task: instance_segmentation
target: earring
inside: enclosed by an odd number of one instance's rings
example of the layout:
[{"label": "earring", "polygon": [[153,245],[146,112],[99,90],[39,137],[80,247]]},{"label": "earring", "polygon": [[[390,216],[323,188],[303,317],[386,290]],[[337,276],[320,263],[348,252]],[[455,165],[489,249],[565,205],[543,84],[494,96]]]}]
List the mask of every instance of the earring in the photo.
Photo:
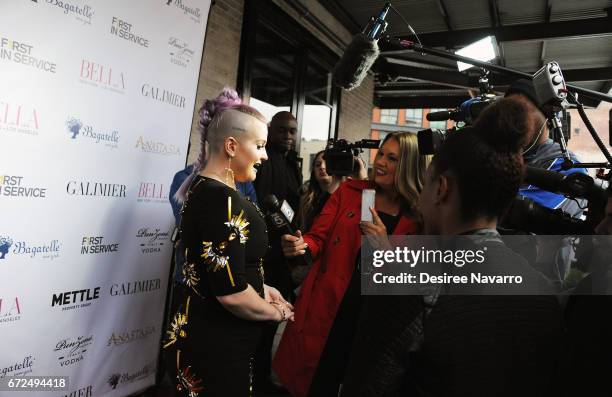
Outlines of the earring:
[{"label": "earring", "polygon": [[229,157],[228,163],[228,167],[226,168],[225,169],[226,173],[225,178],[225,183],[229,186],[234,188],[235,186],[234,173],[232,169],[231,168],[231,163],[232,157]]}]

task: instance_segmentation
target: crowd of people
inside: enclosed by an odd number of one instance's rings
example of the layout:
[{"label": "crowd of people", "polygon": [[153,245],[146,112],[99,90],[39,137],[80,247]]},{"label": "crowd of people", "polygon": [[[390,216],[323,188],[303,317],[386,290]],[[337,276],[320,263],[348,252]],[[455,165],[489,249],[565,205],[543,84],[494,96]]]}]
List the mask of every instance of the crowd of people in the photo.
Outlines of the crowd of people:
[{"label": "crowd of people", "polygon": [[[573,216],[581,216],[583,207],[563,197],[522,183],[526,164],[557,171],[561,154],[546,132],[546,120],[528,80],[513,83],[506,97],[488,106],[474,124],[448,136],[434,156],[420,155],[416,135],[408,132],[389,133],[381,143],[369,172],[364,161],[356,157],[354,173],[347,177],[327,174],[325,151],[315,154],[309,180],[302,183],[301,160],[295,150],[299,135],[297,121],[290,112],[279,112],[270,120],[243,101],[233,89],[224,89],[217,98],[205,101],[200,111],[201,150],[197,161],[175,176],[171,198],[178,228],[170,321],[164,342],[165,365],[181,396],[247,396],[263,392],[287,391],[293,396],[540,396],[579,395],[585,386],[594,392],[605,383],[611,349],[610,326],[598,323],[612,308],[609,296],[579,296],[561,299],[553,294],[514,296],[491,295],[389,296],[363,296],[360,289],[362,236],[385,241],[389,235],[477,236],[476,244],[486,249],[500,271],[517,271],[552,287],[568,275],[572,261],[558,261],[548,268],[538,268],[505,245],[498,230],[506,210],[519,194],[550,208],[563,208]],[[272,227],[257,202],[272,194],[295,209],[294,234],[283,233]],[[596,233],[612,235],[612,188],[608,189],[610,199]],[[370,221],[361,220],[363,190],[376,190]],[[284,327],[278,349],[272,348],[281,323]],[[294,260],[307,255],[313,262]],[[273,371],[281,382],[272,382]]]}]

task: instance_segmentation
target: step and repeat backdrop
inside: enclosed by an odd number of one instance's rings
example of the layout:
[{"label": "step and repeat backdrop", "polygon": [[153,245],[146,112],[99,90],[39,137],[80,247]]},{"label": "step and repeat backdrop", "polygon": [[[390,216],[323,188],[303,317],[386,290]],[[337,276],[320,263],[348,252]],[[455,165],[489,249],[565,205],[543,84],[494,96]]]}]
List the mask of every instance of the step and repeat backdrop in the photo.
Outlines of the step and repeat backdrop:
[{"label": "step and repeat backdrop", "polygon": [[69,390],[39,395],[84,396],[126,396],[153,384],[157,365],[172,246],[170,241],[174,223],[168,197],[173,174],[184,167],[194,106],[210,0],[0,0],[0,379],[18,376],[68,376]]}]

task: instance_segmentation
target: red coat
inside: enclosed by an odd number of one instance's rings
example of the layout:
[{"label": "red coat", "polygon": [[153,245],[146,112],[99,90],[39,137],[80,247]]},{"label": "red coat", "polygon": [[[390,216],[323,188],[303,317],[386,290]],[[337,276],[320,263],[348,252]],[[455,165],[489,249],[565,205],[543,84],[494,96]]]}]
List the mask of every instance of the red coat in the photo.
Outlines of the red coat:
[{"label": "red coat", "polygon": [[[304,239],[308,244],[315,262],[303,283],[300,293],[295,305],[295,321],[288,323],[273,362],[273,368],[283,383],[294,397],[306,396],[335,317],[355,268],[355,263],[360,250],[362,233],[359,225],[361,214],[361,194],[363,189],[374,188],[371,181],[348,180],[331,196],[312,226],[311,231],[304,235]],[[392,234],[406,235],[416,233],[416,225],[408,217],[402,216]]]}]

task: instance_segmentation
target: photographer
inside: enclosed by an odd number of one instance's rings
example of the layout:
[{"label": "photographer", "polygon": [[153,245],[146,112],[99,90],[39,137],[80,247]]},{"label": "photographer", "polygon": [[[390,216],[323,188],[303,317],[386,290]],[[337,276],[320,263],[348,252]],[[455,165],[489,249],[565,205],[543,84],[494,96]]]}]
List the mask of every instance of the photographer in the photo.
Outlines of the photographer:
[{"label": "photographer", "polygon": [[[348,178],[336,175],[329,175],[326,168],[325,151],[320,151],[315,155],[311,169],[310,179],[305,184],[305,189],[302,194],[298,217],[302,231],[307,232],[311,229],[314,220],[321,212],[327,201],[338,188],[338,186]],[[367,172],[364,161],[355,155],[355,172],[349,177],[353,179],[362,180],[367,179]],[[299,286],[304,280],[311,266],[304,265],[295,267],[291,271],[291,275],[295,284]]]},{"label": "photographer", "polygon": [[[399,395],[424,396],[548,396],[556,374],[557,350],[561,333],[560,309],[555,296],[501,296],[483,286],[490,296],[444,294],[428,300],[421,296],[389,296],[373,297],[363,311],[341,396],[380,396]],[[522,103],[505,98],[484,111],[495,117],[485,117],[474,125],[449,135],[443,143],[428,169],[419,202],[426,234],[449,236],[468,235],[475,236],[473,244],[487,251],[488,262],[504,274],[522,274],[538,282],[545,283],[543,277],[529,267],[527,262],[504,245],[496,229],[498,220],[517,194],[524,168],[521,152],[525,136],[522,121],[528,110]]]},{"label": "photographer", "polygon": [[[429,159],[419,155],[416,135],[409,133],[388,134],[376,155],[374,163],[374,177],[372,181],[348,180],[333,194],[314,223],[310,231],[303,236],[298,230],[296,236],[283,235],[283,250],[286,257],[302,255],[309,249],[315,262],[304,282],[296,303],[297,320],[286,328],[273,364],[274,369],[293,396],[320,396],[337,395],[352,341],[361,305],[360,284],[360,251],[362,234],[368,236],[386,236],[390,234],[413,234],[418,232],[416,205],[417,198],[422,186],[425,169]],[[376,189],[375,205],[371,210],[374,222],[360,222],[362,190]]]}]

